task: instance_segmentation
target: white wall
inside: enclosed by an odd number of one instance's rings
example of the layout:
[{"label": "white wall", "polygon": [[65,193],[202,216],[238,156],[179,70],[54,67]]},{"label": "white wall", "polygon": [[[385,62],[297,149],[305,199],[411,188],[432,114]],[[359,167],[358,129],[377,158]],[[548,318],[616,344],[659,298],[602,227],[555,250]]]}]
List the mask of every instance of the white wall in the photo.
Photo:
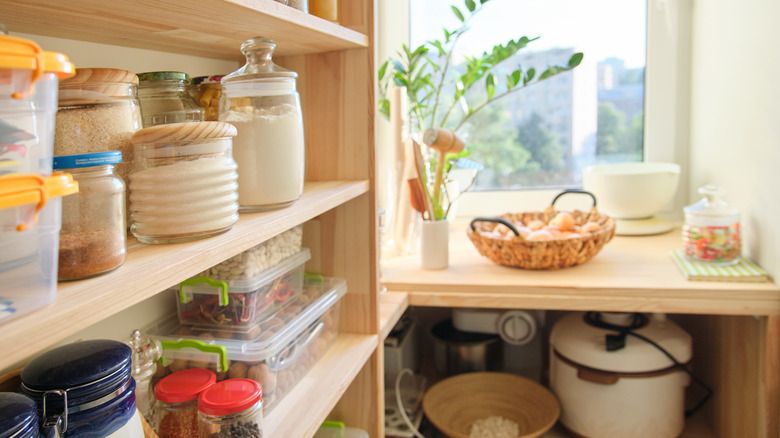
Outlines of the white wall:
[{"label": "white wall", "polygon": [[773,275],[776,282],[780,272],[780,229],[780,100],[780,27],[776,26],[780,13],[780,2],[776,0],[746,0],[738,2],[723,0],[696,0],[693,5],[691,88],[691,140],[689,202],[698,200],[697,188],[708,183],[718,184],[727,191],[726,201],[740,209],[745,253]]}]

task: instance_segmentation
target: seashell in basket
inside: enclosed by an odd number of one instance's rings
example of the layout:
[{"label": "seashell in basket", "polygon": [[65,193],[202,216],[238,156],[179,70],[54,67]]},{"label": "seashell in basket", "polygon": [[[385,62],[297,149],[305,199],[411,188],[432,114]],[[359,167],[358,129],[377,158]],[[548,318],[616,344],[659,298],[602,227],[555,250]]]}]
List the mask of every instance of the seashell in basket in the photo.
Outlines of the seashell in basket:
[{"label": "seashell in basket", "polygon": [[[595,196],[588,192],[577,190],[567,190],[556,196],[551,205],[539,212],[508,213],[494,218],[480,217],[473,219],[467,233],[469,238],[481,255],[500,265],[537,270],[553,270],[578,265],[586,262],[598,253],[614,236],[615,226],[614,218],[598,213]],[[593,207],[587,212],[576,210],[567,212],[573,220],[575,229],[592,228],[596,231],[583,232],[570,234],[558,233],[544,240],[528,240],[518,228],[522,228],[536,220],[548,224],[561,212],[556,210],[554,206],[556,200],[565,193],[584,193],[593,197]]]}]

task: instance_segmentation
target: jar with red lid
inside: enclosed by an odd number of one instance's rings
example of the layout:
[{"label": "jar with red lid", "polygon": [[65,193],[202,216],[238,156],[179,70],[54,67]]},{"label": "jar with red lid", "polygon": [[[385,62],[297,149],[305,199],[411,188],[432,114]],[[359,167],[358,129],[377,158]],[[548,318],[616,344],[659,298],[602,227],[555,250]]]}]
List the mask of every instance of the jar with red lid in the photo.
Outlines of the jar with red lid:
[{"label": "jar with red lid", "polygon": [[176,372],[165,377],[158,382],[154,389],[158,420],[157,435],[161,438],[190,438],[198,435],[198,398],[201,393],[214,385],[216,381],[216,374],[210,370],[198,368],[193,368]]},{"label": "jar with red lid", "polygon": [[199,438],[220,438],[224,437],[239,438],[261,438],[263,434],[263,421],[262,388],[258,382],[250,379],[229,379],[218,383],[201,393],[198,400]]},{"label": "jar with red lid", "polygon": [[725,265],[737,263],[741,254],[741,236],[739,219],[740,215],[739,210],[730,206],[723,200],[724,190],[718,186],[709,184],[699,188],[698,193],[704,197],[698,202],[684,208],[685,222],[682,231],[684,254],[694,261]]}]

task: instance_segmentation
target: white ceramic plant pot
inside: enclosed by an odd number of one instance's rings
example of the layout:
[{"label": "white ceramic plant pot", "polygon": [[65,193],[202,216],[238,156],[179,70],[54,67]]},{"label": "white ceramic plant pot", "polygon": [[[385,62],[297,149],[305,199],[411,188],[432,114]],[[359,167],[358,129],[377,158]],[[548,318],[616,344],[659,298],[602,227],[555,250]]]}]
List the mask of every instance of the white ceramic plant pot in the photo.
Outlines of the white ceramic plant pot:
[{"label": "white ceramic plant pot", "polygon": [[438,221],[423,221],[421,231],[421,265],[423,269],[435,270],[446,269],[449,261],[448,257],[449,249],[449,222],[446,220]]}]

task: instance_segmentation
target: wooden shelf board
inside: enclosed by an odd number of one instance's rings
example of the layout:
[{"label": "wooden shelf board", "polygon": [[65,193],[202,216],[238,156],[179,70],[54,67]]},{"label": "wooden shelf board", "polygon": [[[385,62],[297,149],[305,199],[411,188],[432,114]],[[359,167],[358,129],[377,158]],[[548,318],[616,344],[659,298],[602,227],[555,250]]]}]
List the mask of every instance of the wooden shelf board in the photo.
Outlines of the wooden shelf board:
[{"label": "wooden shelf board", "polygon": [[274,236],[367,192],[368,181],[307,182],[302,198],[288,208],[261,213],[241,214],[238,223],[229,231],[220,235],[192,242],[164,245],[145,245],[132,238],[128,243],[128,254],[125,263],[116,271],[93,278],[79,281],[59,283],[55,301],[47,306],[29,313],[2,325],[3,336],[0,336],[0,350],[5,351],[0,362],[0,369],[24,359],[89,326],[111,316],[168,288]]},{"label": "wooden shelf board", "polygon": [[404,292],[394,292],[388,291],[380,296],[379,319],[380,317],[380,339],[384,340],[401,317],[408,307],[408,294]]},{"label": "wooden shelf board", "polygon": [[579,266],[552,271],[532,271],[500,266],[479,254],[466,235],[465,224],[453,222],[450,243],[450,261],[448,269],[437,271],[420,269],[419,254],[400,257],[382,256],[382,283],[391,291],[407,292],[410,306],[547,309],[552,310],[590,310],[742,315],[780,315],[780,288],[772,282],[750,283],[686,281],[670,257],[670,251],[680,245],[680,230],[654,236],[617,236],[591,260]]},{"label": "wooden shelf board", "polygon": [[331,348],[279,403],[265,419],[264,436],[277,437],[310,437],[314,434],[376,349],[378,344],[378,336],[372,335],[340,334]]},{"label": "wooden shelf board", "polygon": [[0,0],[0,8],[3,12],[2,20],[12,34],[25,33],[64,38],[213,58],[241,61],[245,58],[240,51],[241,42],[259,35],[277,41],[276,57],[368,47],[368,36],[272,0],[192,0],[185,3],[175,0],[143,0],[106,2],[98,0],[72,0],[65,3],[55,0]]}]

